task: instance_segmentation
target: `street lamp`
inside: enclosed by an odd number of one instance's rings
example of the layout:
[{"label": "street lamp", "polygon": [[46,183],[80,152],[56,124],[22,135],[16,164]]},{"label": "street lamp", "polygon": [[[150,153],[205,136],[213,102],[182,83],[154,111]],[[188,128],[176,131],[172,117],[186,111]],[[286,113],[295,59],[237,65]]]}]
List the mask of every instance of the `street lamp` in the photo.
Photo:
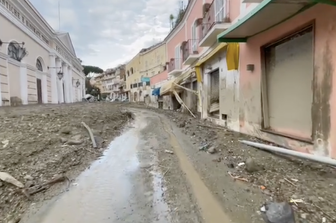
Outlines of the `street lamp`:
[{"label": "street lamp", "polygon": [[76,85],[77,89],[80,85],[80,84],[79,80],[77,80]]},{"label": "street lamp", "polygon": [[51,69],[55,69],[59,68],[60,69],[58,73],[57,74],[57,75],[60,81],[63,77],[62,67],[49,67],[49,66],[46,68]]},{"label": "street lamp", "polygon": [[57,75],[60,81],[63,77],[63,72],[60,70],[57,74]]}]

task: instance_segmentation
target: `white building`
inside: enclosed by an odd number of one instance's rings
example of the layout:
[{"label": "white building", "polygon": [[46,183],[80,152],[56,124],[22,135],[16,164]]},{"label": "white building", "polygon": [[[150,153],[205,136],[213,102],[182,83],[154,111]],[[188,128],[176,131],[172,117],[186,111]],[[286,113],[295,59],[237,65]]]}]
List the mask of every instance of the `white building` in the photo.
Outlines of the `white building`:
[{"label": "white building", "polygon": [[82,100],[85,90],[85,76],[82,70],[81,60],[77,57],[69,34],[56,32],[45,20],[28,0],[0,0],[0,99],[0,106],[19,103],[25,104],[48,103],[70,103]]}]

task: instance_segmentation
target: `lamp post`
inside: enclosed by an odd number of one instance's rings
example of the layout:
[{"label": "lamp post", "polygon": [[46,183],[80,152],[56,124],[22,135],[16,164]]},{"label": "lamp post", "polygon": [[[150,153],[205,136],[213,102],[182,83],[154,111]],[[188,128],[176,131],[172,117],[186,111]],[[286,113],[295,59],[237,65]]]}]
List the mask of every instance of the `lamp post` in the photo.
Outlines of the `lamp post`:
[{"label": "lamp post", "polygon": [[62,67],[49,67],[49,66],[46,68],[51,69],[55,69],[59,68],[60,69],[58,73],[57,71],[57,75],[58,77],[60,81],[63,77],[64,76],[62,71]]},{"label": "lamp post", "polygon": [[80,84],[79,80],[77,80],[76,85],[77,89],[80,85]]}]

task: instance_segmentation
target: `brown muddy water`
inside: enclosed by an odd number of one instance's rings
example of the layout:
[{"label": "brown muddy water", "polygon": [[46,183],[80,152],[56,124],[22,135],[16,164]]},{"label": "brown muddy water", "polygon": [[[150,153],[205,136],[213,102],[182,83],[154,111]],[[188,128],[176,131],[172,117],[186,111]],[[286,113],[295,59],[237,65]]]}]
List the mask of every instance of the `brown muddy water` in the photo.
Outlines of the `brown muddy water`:
[{"label": "brown muddy water", "polygon": [[165,188],[162,183],[162,174],[158,171],[157,160],[154,155],[149,149],[152,145],[145,138],[141,136],[141,131],[147,126],[146,121],[142,118],[137,118],[130,128],[123,134],[111,142],[101,159],[96,161],[85,171],[80,175],[67,192],[46,204],[35,214],[26,217],[25,223],[91,223],[95,222],[99,223],[124,222],[158,222],[167,223],[171,222],[168,206],[163,197]]}]

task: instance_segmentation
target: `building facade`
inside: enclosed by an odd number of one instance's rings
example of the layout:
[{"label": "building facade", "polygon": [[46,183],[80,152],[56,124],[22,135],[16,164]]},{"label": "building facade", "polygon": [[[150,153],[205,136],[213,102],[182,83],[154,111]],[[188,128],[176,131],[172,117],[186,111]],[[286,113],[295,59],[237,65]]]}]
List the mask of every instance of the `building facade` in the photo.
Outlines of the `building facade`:
[{"label": "building facade", "polygon": [[336,1],[313,1],[307,0],[284,2],[269,0],[248,1],[244,0],[190,0],[181,21],[167,36],[164,41],[167,55],[167,73],[162,72],[151,79],[152,90],[161,75],[159,96],[163,98],[163,109],[181,109],[194,115],[198,113],[201,118],[207,119],[234,131],[245,133],[293,150],[336,158],[336,139],[335,135],[336,123],[333,118],[336,107],[333,100],[336,96],[333,85],[336,79],[333,62],[336,54],[336,43],[332,36],[336,31],[334,27],[336,15]]},{"label": "building facade", "polygon": [[129,98],[133,101],[137,102],[138,101],[144,102],[155,105],[158,98],[151,96],[151,90],[154,86],[167,79],[167,75],[165,76],[161,74],[167,74],[166,57],[166,47],[165,42],[161,42],[150,47],[142,49],[131,61],[126,64],[126,88],[129,92]]},{"label": "building facade", "polygon": [[1,98],[0,105],[11,105],[45,103],[70,103],[83,100],[85,88],[85,76],[82,71],[81,60],[77,57],[69,35],[68,33],[62,33],[54,31],[28,0],[20,1],[16,1],[0,0],[0,28],[7,31],[0,33],[1,46],[0,47],[0,94]]}]

